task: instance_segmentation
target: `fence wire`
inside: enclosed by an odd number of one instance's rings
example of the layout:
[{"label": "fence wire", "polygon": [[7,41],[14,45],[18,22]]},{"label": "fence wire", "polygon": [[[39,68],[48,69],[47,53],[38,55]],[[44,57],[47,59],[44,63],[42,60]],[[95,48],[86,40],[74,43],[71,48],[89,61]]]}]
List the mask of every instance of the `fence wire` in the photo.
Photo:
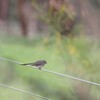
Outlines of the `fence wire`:
[{"label": "fence wire", "polygon": [[[100,86],[100,84],[98,83],[86,80],[80,78],[74,77],[70,75],[64,74],[57,72],[49,70],[43,68],[40,70],[50,73],[55,74],[60,76],[69,78],[75,80],[76,80],[87,83],[93,85]],[[7,61],[21,65],[22,63],[23,65],[23,63],[12,60],[6,58],[0,57],[0,60],[4,60]],[[39,69],[37,67],[29,65],[25,65],[36,69]]]},{"label": "fence wire", "polygon": [[28,94],[34,96],[47,100],[52,100],[48,98],[34,93],[30,92],[17,88],[3,84],[0,83],[0,86],[12,89],[18,91]]}]

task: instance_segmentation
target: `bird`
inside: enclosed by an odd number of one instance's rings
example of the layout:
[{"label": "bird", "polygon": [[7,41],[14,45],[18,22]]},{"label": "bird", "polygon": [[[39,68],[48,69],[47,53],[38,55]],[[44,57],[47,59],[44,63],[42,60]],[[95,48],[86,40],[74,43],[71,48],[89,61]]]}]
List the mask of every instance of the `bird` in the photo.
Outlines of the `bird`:
[{"label": "bird", "polygon": [[43,60],[39,60],[37,61],[36,61],[32,63],[24,63],[20,65],[24,65],[28,66],[26,65],[34,66],[39,68],[40,71],[42,67],[44,67],[45,64],[47,64],[47,61]]}]

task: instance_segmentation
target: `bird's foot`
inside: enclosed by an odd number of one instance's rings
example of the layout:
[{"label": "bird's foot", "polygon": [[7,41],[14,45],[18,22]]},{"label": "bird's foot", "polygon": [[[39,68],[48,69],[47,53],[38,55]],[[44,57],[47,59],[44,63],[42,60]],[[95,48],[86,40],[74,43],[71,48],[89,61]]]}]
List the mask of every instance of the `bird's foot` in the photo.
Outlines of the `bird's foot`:
[{"label": "bird's foot", "polygon": [[41,70],[41,67],[39,67],[39,70]]}]

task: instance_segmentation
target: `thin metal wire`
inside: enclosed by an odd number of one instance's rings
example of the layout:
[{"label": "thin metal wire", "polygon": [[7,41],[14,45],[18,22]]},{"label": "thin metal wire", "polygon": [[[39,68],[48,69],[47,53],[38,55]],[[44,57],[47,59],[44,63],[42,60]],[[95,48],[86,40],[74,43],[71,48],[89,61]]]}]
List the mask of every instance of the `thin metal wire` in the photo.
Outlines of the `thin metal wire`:
[{"label": "thin metal wire", "polygon": [[10,86],[4,84],[0,84],[0,86],[12,89],[18,91],[28,94],[34,96],[47,100],[52,100],[50,99],[37,94],[26,91],[21,89]]},{"label": "thin metal wire", "polygon": [[[0,86],[1,86],[12,89],[18,91],[26,93],[40,98],[47,100],[52,100],[50,98],[44,97],[40,95],[35,94],[24,90],[20,89],[10,86],[4,84],[0,84]],[[22,63],[12,60],[0,57],[0,60],[3,60],[11,62],[18,64],[22,64]]]},{"label": "thin metal wire", "polygon": [[22,64],[23,63],[12,60],[6,58],[0,57],[0,60],[3,60],[11,62],[18,64]]},{"label": "thin metal wire", "polygon": [[[48,72],[54,74],[64,77],[65,77],[76,80],[87,83],[98,86],[100,86],[100,84],[98,83],[93,82],[79,78],[71,76],[72,75],[63,74],[49,70],[42,68],[42,71]],[[12,60],[7,59],[2,57],[0,57],[1,60],[9,61],[14,63],[21,64],[23,63]],[[37,67],[32,66],[28,65],[27,66],[37,69]]]},{"label": "thin metal wire", "polygon": [[98,86],[100,86],[100,84],[98,83],[93,82],[86,80],[78,78],[68,75],[63,74],[56,72],[45,69],[41,69],[43,70],[47,72],[48,72],[61,76],[70,78],[76,80],[87,83]]}]

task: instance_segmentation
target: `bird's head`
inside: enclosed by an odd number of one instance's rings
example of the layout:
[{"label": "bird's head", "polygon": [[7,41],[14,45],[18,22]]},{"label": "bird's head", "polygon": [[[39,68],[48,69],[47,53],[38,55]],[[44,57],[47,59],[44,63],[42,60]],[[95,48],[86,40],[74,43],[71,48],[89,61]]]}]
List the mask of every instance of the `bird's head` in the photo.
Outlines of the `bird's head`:
[{"label": "bird's head", "polygon": [[43,60],[44,63],[47,64],[47,61]]}]

